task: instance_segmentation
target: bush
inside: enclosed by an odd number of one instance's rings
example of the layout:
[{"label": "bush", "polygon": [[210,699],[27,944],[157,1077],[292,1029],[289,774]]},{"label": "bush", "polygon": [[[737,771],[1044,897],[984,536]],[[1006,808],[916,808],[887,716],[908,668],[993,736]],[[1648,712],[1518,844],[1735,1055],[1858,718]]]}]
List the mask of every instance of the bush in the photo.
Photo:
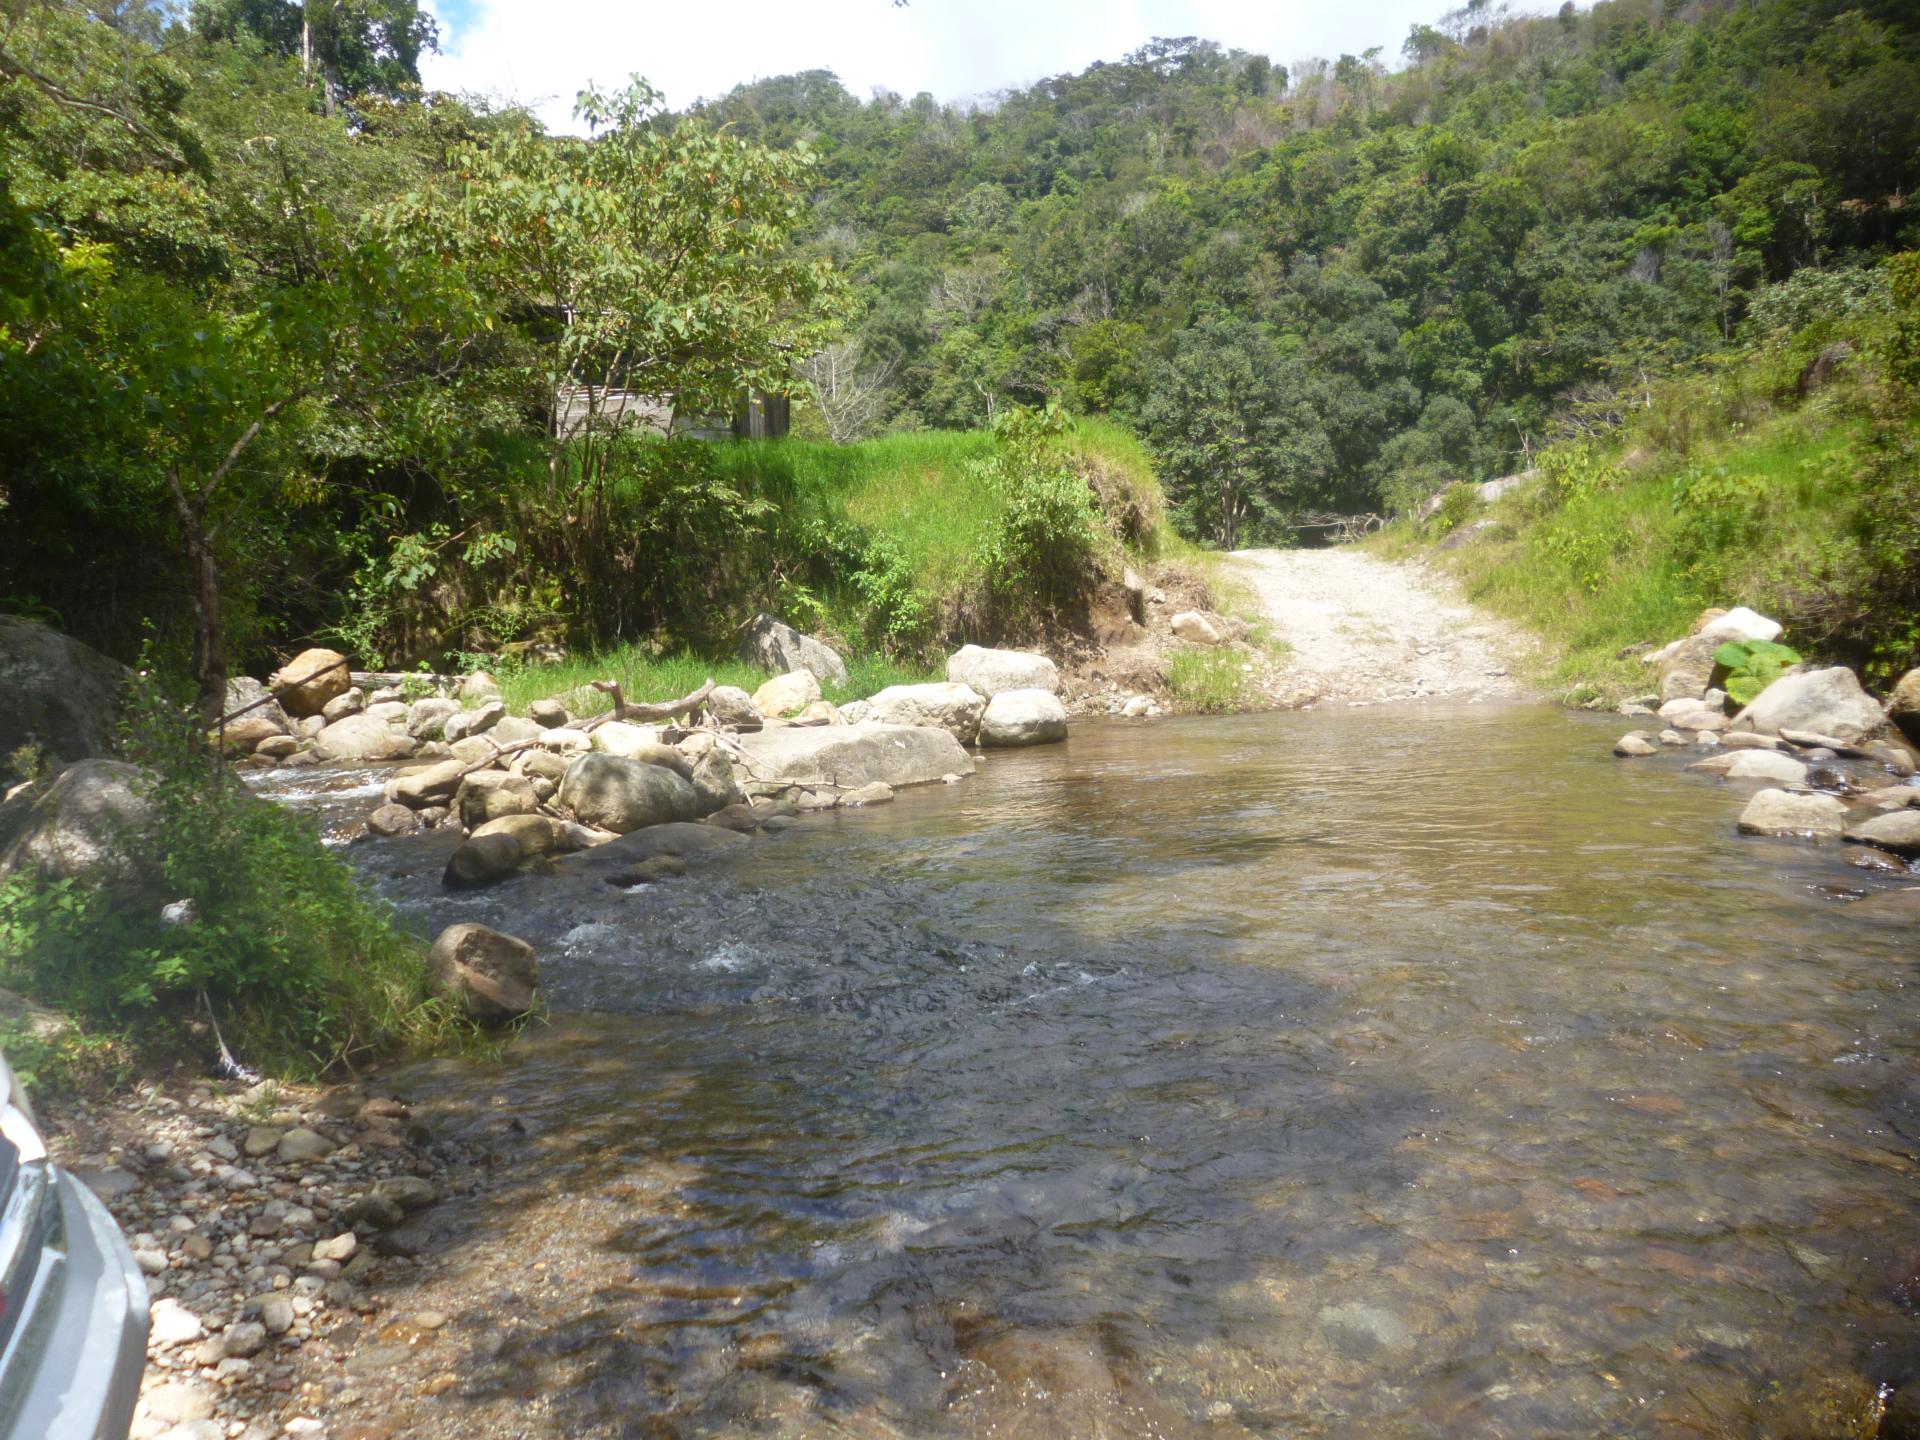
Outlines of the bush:
[{"label": "bush", "polygon": [[1014,409],[995,421],[996,453],[973,465],[973,482],[993,489],[1001,498],[1001,508],[979,545],[978,567],[995,616],[1003,626],[1055,612],[1085,594],[1097,573],[1102,538],[1095,495],[1085,479],[1066,463],[1057,443],[1069,424],[1055,405],[1041,411]]},{"label": "bush", "polygon": [[[181,1048],[204,1017],[241,1062],[277,1073],[317,1074],[413,1043],[439,1042],[464,1032],[464,1022],[427,992],[424,948],[398,928],[386,907],[361,893],[349,864],[326,849],[306,822],[255,796],[212,757],[193,720],[144,680],[137,683],[123,733],[124,757],[146,769],[151,826],[126,841],[154,872],[151,885],[82,884],[17,875],[0,887],[0,972],[7,982],[96,1026],[123,1026],[155,1048]],[[162,902],[183,902],[190,919],[173,924],[161,913]]]}]

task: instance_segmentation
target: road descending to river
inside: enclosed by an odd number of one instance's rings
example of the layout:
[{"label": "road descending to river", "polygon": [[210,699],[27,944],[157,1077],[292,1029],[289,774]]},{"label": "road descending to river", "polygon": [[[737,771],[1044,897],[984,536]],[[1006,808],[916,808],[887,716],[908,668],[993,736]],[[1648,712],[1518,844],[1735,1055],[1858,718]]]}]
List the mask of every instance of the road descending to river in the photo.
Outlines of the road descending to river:
[{"label": "road descending to river", "polygon": [[1287,664],[1272,685],[1278,699],[1292,707],[1324,701],[1356,705],[1424,697],[1468,701],[1523,698],[1527,691],[1508,672],[1529,641],[1519,630],[1480,611],[1459,597],[1448,578],[1418,563],[1396,565],[1350,547],[1309,550],[1242,550],[1229,553],[1230,574],[1253,591],[1268,615],[1276,637],[1292,647]]}]

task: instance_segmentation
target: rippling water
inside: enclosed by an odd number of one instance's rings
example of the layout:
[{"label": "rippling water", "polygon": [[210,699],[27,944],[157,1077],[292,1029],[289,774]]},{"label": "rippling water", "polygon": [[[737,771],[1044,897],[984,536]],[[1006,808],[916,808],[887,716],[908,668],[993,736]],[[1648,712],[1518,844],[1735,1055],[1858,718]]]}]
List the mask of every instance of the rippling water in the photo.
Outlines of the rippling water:
[{"label": "rippling water", "polygon": [[539,945],[556,1019],[493,1066],[422,1072],[439,1123],[501,1138],[518,1156],[453,1261],[453,1282],[489,1302],[501,1328],[449,1401],[473,1434],[1061,1436],[1870,1435],[1876,1387],[1920,1379],[1920,1341],[1901,1286],[1916,1266],[1913,933],[1867,924],[1843,899],[1874,884],[1827,852],[1734,835],[1735,788],[1606,754],[1617,723],[1516,706],[1082,725],[1066,747],[990,758],[965,786],[908,792],[887,808],[822,816],[683,879],[630,893],[534,875],[474,898],[439,893],[437,840],[356,850],[366,868],[424,926],[483,919]]}]

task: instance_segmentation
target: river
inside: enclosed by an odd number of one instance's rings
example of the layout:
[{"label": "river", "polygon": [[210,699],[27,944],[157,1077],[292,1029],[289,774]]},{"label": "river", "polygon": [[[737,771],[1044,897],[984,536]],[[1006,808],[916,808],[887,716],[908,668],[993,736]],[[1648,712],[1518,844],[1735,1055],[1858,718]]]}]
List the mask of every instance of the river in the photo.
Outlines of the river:
[{"label": "river", "polygon": [[[424,929],[477,918],[539,946],[553,1019],[490,1065],[426,1065],[401,1078],[429,1123],[497,1151],[496,1179],[443,1213],[445,1250],[416,1297],[456,1315],[429,1358],[394,1353],[386,1377],[404,1433],[495,1436],[1813,1436],[1869,1434],[1876,1388],[1920,1378],[1913,1296],[1916,1115],[1912,935],[1852,916],[1847,897],[1891,882],[1846,869],[1832,851],[1736,836],[1734,787],[1607,754],[1620,723],[1531,705],[1477,705],[1080,724],[1067,746],[992,755],[966,784],[904,792],[892,806],[818,816],[681,879],[629,892],[533,875],[475,897],[439,891],[437,839],[355,847],[361,866]],[[411,1398],[438,1366],[459,1380],[431,1402]]]}]

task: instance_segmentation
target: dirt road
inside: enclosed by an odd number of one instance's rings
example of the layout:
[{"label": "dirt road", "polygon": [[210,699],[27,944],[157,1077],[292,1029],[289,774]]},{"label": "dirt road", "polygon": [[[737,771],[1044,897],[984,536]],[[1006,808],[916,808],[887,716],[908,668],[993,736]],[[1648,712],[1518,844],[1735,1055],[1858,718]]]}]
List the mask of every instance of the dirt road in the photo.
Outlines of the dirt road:
[{"label": "dirt road", "polygon": [[1522,632],[1479,611],[1458,596],[1447,578],[1419,563],[1395,564],[1347,546],[1316,550],[1242,550],[1227,556],[1232,575],[1252,590],[1270,618],[1275,636],[1292,646],[1288,661],[1270,687],[1282,704],[1300,706],[1320,702],[1355,705],[1414,699],[1501,700],[1525,698],[1529,692],[1509,671],[1530,642]]}]

